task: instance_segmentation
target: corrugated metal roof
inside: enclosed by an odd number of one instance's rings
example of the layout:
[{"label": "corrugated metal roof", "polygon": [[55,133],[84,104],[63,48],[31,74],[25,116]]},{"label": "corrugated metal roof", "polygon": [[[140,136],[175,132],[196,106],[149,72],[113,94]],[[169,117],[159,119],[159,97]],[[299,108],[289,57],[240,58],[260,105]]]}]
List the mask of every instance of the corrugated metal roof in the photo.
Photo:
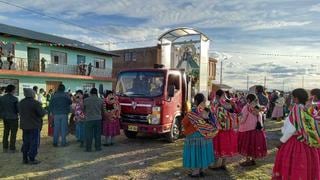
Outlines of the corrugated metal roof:
[{"label": "corrugated metal roof", "polygon": [[118,55],[111,53],[100,48],[95,47],[79,41],[52,35],[38,32],[21,28],[16,27],[3,24],[0,23],[0,34],[6,34],[23,38],[27,39],[34,40],[41,42],[64,45],[63,46],[76,49],[88,51],[100,54],[111,56],[118,56]]}]

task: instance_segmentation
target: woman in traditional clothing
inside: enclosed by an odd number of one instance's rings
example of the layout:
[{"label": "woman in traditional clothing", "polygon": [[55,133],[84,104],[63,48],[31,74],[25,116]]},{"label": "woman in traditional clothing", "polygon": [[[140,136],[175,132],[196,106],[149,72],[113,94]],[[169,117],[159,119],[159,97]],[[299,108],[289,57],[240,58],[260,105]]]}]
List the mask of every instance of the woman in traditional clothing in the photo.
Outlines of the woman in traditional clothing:
[{"label": "woman in traditional clothing", "polygon": [[309,113],[311,114],[316,121],[318,126],[319,124],[320,126],[319,122],[320,124],[320,89],[312,89],[310,93],[312,97],[311,97],[308,108]]},{"label": "woman in traditional clothing", "polygon": [[104,146],[109,146],[114,144],[114,137],[118,135],[120,135],[120,105],[115,94],[111,91],[106,91],[105,97],[105,101],[104,99],[106,109],[104,112],[103,131],[103,135],[104,135],[106,139],[106,144],[105,142]]},{"label": "woman in traditional clothing", "polygon": [[305,105],[308,99],[308,94],[305,89],[295,89],[292,93],[293,97],[294,105],[288,117],[287,117],[281,130],[283,135],[280,139],[279,149],[276,156],[275,163],[273,170],[273,179],[277,179],[281,180],[285,179],[296,180],[294,179],[301,180],[299,179],[308,180],[320,180],[320,162],[319,158],[318,149],[316,149],[320,147],[320,138],[317,132],[314,120],[309,113],[307,113]]},{"label": "woman in traditional clothing", "polygon": [[[315,125],[319,136],[320,136],[320,89],[316,88],[317,89],[312,89],[310,93],[311,95],[311,97],[308,103],[307,107],[308,109],[308,113],[312,115],[312,116],[315,121]],[[320,159],[320,146],[318,149],[319,157]]]},{"label": "woman in traditional clothing", "polygon": [[208,166],[214,162],[214,156],[212,138],[216,135],[217,131],[212,123],[209,118],[210,113],[208,108],[206,108],[206,102],[204,94],[196,94],[194,98],[195,108],[190,112],[186,115],[182,121],[183,128],[183,132],[186,137],[184,142],[183,157],[183,167],[193,170],[189,175],[191,177],[200,177],[204,176],[203,170],[208,168]]},{"label": "woman in traditional clothing", "polygon": [[251,166],[256,164],[254,159],[266,157],[267,153],[267,148],[265,132],[263,130],[263,126],[262,115],[263,109],[259,106],[257,97],[253,94],[249,94],[247,97],[247,105],[242,109],[239,127],[238,138],[238,153],[246,157],[245,161],[240,163],[241,166]]},{"label": "woman in traditional clothing", "polygon": [[76,134],[75,133],[77,139],[80,143],[80,147],[84,147],[84,142],[85,134],[84,136],[85,131],[84,122],[85,116],[84,112],[83,99],[83,91],[81,90],[77,90],[79,91],[76,91],[75,99],[75,103],[73,107],[74,117],[75,124]]},{"label": "woman in traditional clothing", "polygon": [[284,116],[284,110],[285,100],[282,93],[281,93],[277,91],[277,93],[276,91],[278,97],[276,101],[275,102],[275,106],[272,113],[272,118],[278,120],[276,121],[281,121],[281,120]]},{"label": "woman in traditional clothing", "polygon": [[216,97],[213,104],[212,103],[212,108],[216,118],[216,125],[218,129],[218,134],[213,139],[214,146],[215,152],[215,157],[218,158],[215,165],[209,168],[214,170],[221,169],[225,170],[226,168],[225,163],[226,165],[226,157],[231,157],[237,154],[238,151],[237,146],[237,134],[234,129],[236,128],[237,124],[237,118],[235,112],[236,108],[230,104],[230,102],[226,99],[224,91],[219,89],[216,93]]}]

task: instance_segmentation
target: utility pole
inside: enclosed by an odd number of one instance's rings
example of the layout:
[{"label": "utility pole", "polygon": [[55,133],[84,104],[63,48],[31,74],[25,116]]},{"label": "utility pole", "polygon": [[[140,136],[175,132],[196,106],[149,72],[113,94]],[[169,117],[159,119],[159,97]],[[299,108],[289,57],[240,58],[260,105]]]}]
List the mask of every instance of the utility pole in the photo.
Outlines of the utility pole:
[{"label": "utility pole", "polygon": [[264,76],[264,89],[266,89],[266,80],[267,82],[266,76]]},{"label": "utility pole", "polygon": [[222,84],[222,79],[223,65],[223,60],[221,60],[220,71],[220,88]]}]

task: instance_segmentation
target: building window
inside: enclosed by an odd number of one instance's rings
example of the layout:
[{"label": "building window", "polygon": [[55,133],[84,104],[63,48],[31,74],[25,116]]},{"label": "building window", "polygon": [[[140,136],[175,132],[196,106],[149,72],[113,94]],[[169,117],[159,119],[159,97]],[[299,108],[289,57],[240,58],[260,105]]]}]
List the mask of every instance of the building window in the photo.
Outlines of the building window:
[{"label": "building window", "polygon": [[169,91],[169,86],[172,85],[174,85],[175,89],[178,90],[180,89],[180,76],[172,74],[170,74],[168,78],[168,89]]},{"label": "building window", "polygon": [[14,85],[16,87],[16,91],[15,95],[18,96],[19,94],[19,80],[15,79],[1,78],[0,79],[0,88],[5,87],[7,87],[9,85]]},{"label": "building window", "polygon": [[134,52],[126,52],[125,55],[125,61],[136,61],[136,53]]},{"label": "building window", "polygon": [[53,64],[56,64],[67,65],[67,53],[56,51],[51,51],[51,60]]},{"label": "building window", "polygon": [[105,69],[105,59],[97,58],[94,60],[94,67],[100,69]]},{"label": "building window", "polygon": [[87,83],[83,84],[83,90],[88,92],[89,93],[92,88],[95,88],[95,83]]},{"label": "building window", "polygon": [[215,69],[216,71],[215,66],[216,65],[214,61],[209,61],[209,65],[208,63],[209,69],[209,77],[211,78],[215,78]]},{"label": "building window", "polygon": [[86,57],[82,55],[77,55],[77,64],[80,64],[81,62],[85,63],[86,61]]}]

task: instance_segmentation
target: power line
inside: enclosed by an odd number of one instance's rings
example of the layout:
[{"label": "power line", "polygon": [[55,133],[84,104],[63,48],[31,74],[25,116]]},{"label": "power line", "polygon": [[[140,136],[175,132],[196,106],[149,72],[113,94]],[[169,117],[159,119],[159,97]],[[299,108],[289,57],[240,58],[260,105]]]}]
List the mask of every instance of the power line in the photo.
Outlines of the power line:
[{"label": "power line", "polygon": [[44,13],[27,8],[16,4],[11,3],[6,1],[0,0],[1,3],[16,7],[32,13],[37,14],[44,17],[50,18],[56,21],[63,22],[65,24],[67,24],[78,27],[85,30],[89,30],[97,33],[107,34],[105,32],[90,28],[83,26],[82,25],[71,22],[61,19],[57,18],[53,16],[48,15]]},{"label": "power line", "polygon": [[[94,32],[99,33],[109,36],[111,35],[106,33],[106,32],[91,28],[72,22],[57,18],[58,17],[51,16],[41,12],[19,5],[12,3],[6,1],[0,0],[0,4],[1,3],[16,7],[32,13],[37,14],[41,16],[49,18],[62,23],[71,25],[77,27],[82,28],[80,29],[88,30]],[[107,45],[114,44],[129,43],[146,42],[144,41],[154,40],[154,38],[151,39],[151,37],[153,37],[157,38],[157,36],[151,36],[146,39],[142,40],[121,41],[110,41],[99,43],[95,43],[95,45]]]},{"label": "power line", "polygon": [[[280,57],[288,57],[305,58],[315,58],[320,59],[320,56],[306,55],[302,55],[286,54],[269,53],[265,52],[265,53],[246,52],[236,51],[224,50],[220,50],[218,51],[222,51],[228,53],[241,54],[256,55],[263,56]],[[209,52],[217,51],[217,50],[209,49]]]}]

